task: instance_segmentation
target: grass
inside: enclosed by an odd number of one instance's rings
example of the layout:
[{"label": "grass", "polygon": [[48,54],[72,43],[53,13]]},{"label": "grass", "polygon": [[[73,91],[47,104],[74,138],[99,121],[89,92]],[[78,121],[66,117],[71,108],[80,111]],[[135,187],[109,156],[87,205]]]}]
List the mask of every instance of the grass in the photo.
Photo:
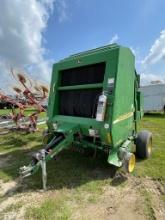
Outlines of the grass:
[{"label": "grass", "polygon": [[145,204],[144,209],[144,213],[145,211],[146,217],[147,215],[149,219],[152,220],[156,220],[155,213],[152,207],[151,200],[151,194],[147,191],[144,189],[141,191],[141,193],[144,199]]},{"label": "grass", "polygon": [[23,204],[21,203],[23,202],[18,202],[16,203],[6,207],[6,209],[2,212],[6,213],[7,212],[11,212],[19,210],[19,208],[21,208]]},{"label": "grass", "polygon": [[[12,112],[11,109],[0,109],[0,115],[9,114]],[[29,108],[24,111],[25,116],[27,116],[31,114],[35,111],[33,108]],[[45,118],[46,117],[46,113],[44,112],[42,112],[39,116],[39,118]],[[19,109],[16,109],[16,112],[19,112]]]},{"label": "grass", "polygon": [[[53,160],[48,163],[48,175],[51,175],[52,179],[48,180],[50,185],[53,184],[58,188],[61,186],[66,186],[70,187],[94,180],[92,186],[97,188],[100,183],[95,185],[95,181],[99,175],[101,180],[105,179],[106,181],[108,175],[109,169],[105,158],[101,155],[98,156],[96,160],[88,157],[83,156],[79,153],[68,150],[69,151],[64,151],[58,155],[56,161]],[[27,164],[30,159],[30,154],[31,154],[41,148],[42,148],[42,132],[45,126],[41,126],[40,131],[33,134],[21,135],[18,133],[11,133],[0,137],[0,148],[1,158],[10,158],[10,162],[0,171],[0,178],[5,180],[10,179],[15,179],[17,175],[17,169],[22,165]],[[153,134],[153,148],[152,155],[150,159],[146,160],[137,161],[136,168],[133,175],[140,176],[149,176],[156,179],[160,179],[161,181],[165,181],[165,174],[164,170],[165,164],[165,149],[164,145],[165,141],[165,115],[146,115],[140,124],[139,129],[145,129],[150,130]],[[31,178],[32,182],[34,182],[34,189],[40,185],[36,182],[39,177],[39,173]],[[67,173],[70,172],[70,177],[68,181]],[[53,180],[57,177],[58,175],[58,180]],[[85,187],[90,189],[90,185]]]},{"label": "grass", "polygon": [[11,109],[0,109],[0,115],[7,114],[9,114],[11,111]]},{"label": "grass", "polygon": [[153,144],[152,155],[150,159],[138,161],[136,165],[135,174],[135,175],[142,176],[149,176],[155,179],[158,179],[164,182],[165,182],[165,174],[164,170],[165,164],[165,121],[165,115],[157,114],[153,114],[151,115],[146,115],[141,122],[139,127],[139,131],[141,129],[146,130],[144,129],[151,131],[153,135]]},{"label": "grass", "polygon": [[37,149],[41,148],[42,138],[41,133],[37,132],[35,134],[29,134],[20,136],[20,135],[21,134],[12,132],[4,136],[0,136],[0,152],[2,155],[0,156],[1,160],[1,161],[6,160],[6,165],[0,169],[0,179],[3,179],[4,181],[13,180],[18,177],[18,168],[24,164],[22,163],[29,163],[29,154]]},{"label": "grass", "polygon": [[43,219],[46,220],[55,220],[53,219],[60,220],[65,220],[69,219],[69,218],[71,214],[70,210],[66,204],[65,197],[67,196],[60,196],[60,199],[59,197],[55,197],[50,199],[46,199],[39,207],[29,207],[26,213],[25,219],[38,220]]},{"label": "grass", "polygon": [[[94,159],[91,157],[87,157],[77,152],[71,150],[67,150],[60,153],[56,158],[56,160],[52,160],[47,164],[48,180],[48,190],[53,192],[50,197],[46,198],[39,203],[38,205],[29,207],[26,211],[26,219],[58,219],[62,220],[69,219],[74,208],[70,203],[75,204],[79,204],[82,208],[84,204],[92,203],[96,203],[102,193],[104,188],[107,184],[111,184],[111,178],[112,168],[107,163],[107,159],[104,155],[100,154]],[[27,165],[30,161],[32,153],[42,148],[42,132],[45,126],[41,126],[40,131],[33,134],[21,135],[18,133],[12,133],[5,136],[0,136],[0,161],[6,161],[5,164],[0,171],[0,178],[4,181],[15,180],[18,176],[18,169],[20,166]],[[141,177],[149,176],[160,181],[164,184],[165,182],[165,174],[164,170],[165,164],[165,149],[164,145],[165,141],[165,116],[156,114],[157,115],[146,115],[141,122],[138,129],[145,129],[150,130],[153,134],[153,152],[150,159],[146,160],[137,161],[136,167],[133,175]],[[41,172],[39,172],[34,175],[24,180],[23,188],[18,188],[17,192],[28,191],[35,191],[42,188]],[[146,214],[154,219],[153,211],[150,202],[150,198],[148,194],[144,192],[146,207]],[[54,194],[54,190],[58,192],[58,195]]]},{"label": "grass", "polygon": [[17,203],[8,206],[3,210],[4,211],[0,213],[0,219],[11,219],[9,216],[12,216],[12,220],[13,219],[15,219],[15,215],[20,208],[22,208],[23,204],[22,202],[15,202]]}]

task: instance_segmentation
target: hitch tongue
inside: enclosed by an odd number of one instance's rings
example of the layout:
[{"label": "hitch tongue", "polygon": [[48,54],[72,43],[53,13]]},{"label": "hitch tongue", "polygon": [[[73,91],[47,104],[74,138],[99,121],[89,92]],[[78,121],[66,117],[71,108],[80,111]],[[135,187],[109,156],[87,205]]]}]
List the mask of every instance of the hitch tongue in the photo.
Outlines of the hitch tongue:
[{"label": "hitch tongue", "polygon": [[28,177],[29,176],[33,174],[36,164],[37,163],[39,162],[41,166],[42,171],[42,175],[43,189],[46,190],[47,177],[46,166],[46,153],[45,149],[42,149],[40,152],[35,155],[37,157],[34,157],[35,166],[31,165],[31,164],[28,166],[24,166],[19,169],[19,173],[22,178]]},{"label": "hitch tongue", "polygon": [[68,128],[67,126],[67,129],[69,129],[69,132],[66,137],[63,133],[59,132],[60,133],[57,132],[52,139],[45,147],[45,148],[39,151],[32,155],[32,162],[28,166],[24,166],[19,169],[19,173],[23,178],[26,177],[27,177],[35,173],[41,167],[42,172],[42,176],[43,190],[46,190],[47,178],[46,163],[50,160],[56,155],[64,149],[68,148],[73,143],[74,139],[74,134],[78,132],[76,131],[79,131],[79,126],[72,125]]},{"label": "hitch tongue", "polygon": [[42,157],[41,161],[42,175],[43,186],[43,190],[46,190],[47,177],[46,166],[46,159],[45,158],[46,154],[45,149],[42,149],[41,152]]}]

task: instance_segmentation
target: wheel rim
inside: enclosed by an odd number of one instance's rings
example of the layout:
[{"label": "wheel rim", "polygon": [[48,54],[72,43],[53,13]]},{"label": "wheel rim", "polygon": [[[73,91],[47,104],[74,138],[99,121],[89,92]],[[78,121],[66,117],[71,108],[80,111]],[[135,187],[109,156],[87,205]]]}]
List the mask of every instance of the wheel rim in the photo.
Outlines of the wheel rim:
[{"label": "wheel rim", "polygon": [[133,172],[133,171],[135,167],[135,156],[136,155],[132,154],[129,159],[128,164],[128,172],[131,172],[129,173]]}]

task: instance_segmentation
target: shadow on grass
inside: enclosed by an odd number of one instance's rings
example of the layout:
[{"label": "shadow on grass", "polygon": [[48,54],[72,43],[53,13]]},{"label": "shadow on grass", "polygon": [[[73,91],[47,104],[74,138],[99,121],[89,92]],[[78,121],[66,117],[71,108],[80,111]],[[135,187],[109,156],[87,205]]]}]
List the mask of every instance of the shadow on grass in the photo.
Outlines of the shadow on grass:
[{"label": "shadow on grass", "polygon": [[[69,149],[62,152],[54,159],[53,159],[47,163],[47,178],[48,176],[47,184],[48,190],[68,188],[69,189],[76,188],[90,182],[95,182],[94,186],[97,181],[103,180],[107,180],[114,177],[117,171],[116,167],[108,165],[107,160],[107,155],[99,151],[95,158],[90,157],[85,155],[78,152],[73,151],[73,149]],[[42,184],[41,169],[35,174],[20,181],[18,177],[18,168],[24,165],[28,165],[31,159],[30,155],[39,149],[41,149],[41,145],[37,145],[31,149],[20,149],[13,152],[8,153],[2,156],[12,158],[11,165],[10,165],[2,169],[2,173],[3,172],[13,180],[18,181],[16,186],[13,190],[9,189],[4,196],[8,196],[12,193],[17,193],[29,191],[34,191],[42,189]],[[125,179],[122,181],[117,181],[119,186]]]}]

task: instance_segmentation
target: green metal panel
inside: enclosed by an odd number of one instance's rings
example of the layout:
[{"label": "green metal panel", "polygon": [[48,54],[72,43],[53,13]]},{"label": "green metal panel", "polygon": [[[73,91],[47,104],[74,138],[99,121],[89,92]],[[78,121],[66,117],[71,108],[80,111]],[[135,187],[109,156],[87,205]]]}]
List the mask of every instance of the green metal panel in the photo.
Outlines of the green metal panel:
[{"label": "green metal panel", "polygon": [[135,80],[134,57],[129,49],[121,47],[119,53],[118,66],[116,74],[115,85],[115,90],[113,106],[112,127],[112,133],[113,145],[116,146],[120,144],[126,139],[130,136],[133,128],[134,103],[134,82]]}]

